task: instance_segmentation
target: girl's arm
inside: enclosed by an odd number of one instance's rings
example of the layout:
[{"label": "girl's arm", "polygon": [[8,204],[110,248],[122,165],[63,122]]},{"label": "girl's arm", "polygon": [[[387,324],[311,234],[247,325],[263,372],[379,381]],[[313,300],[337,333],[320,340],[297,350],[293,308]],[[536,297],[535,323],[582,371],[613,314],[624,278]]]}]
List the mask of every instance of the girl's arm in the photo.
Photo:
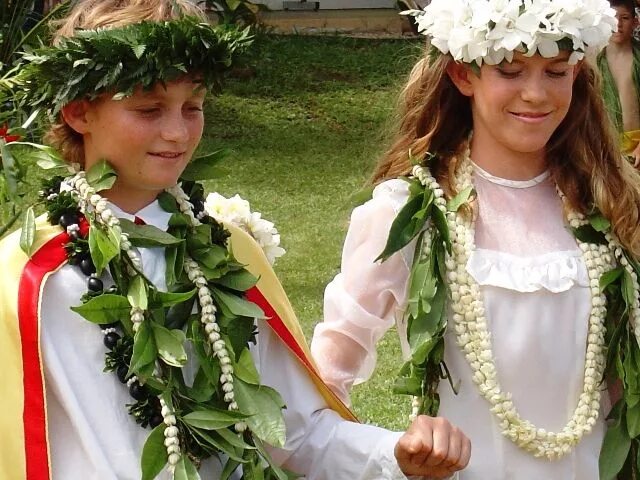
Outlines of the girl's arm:
[{"label": "girl's arm", "polygon": [[444,419],[419,416],[404,434],[389,431],[375,426],[356,423],[344,420],[329,408],[304,369],[284,344],[263,321],[258,321],[259,340],[252,353],[261,376],[262,383],[278,390],[287,406],[283,412],[287,429],[287,440],[283,449],[269,449],[275,461],[290,470],[304,475],[307,480],[404,480],[408,477],[435,479],[447,478],[453,473],[465,467],[469,459],[470,443],[463,433]]},{"label": "girl's arm", "polygon": [[316,326],[311,346],[312,353],[323,379],[348,405],[349,401],[349,391],[354,382],[368,380],[376,365],[376,343],[393,324],[398,310],[404,306],[413,245],[409,246],[383,263],[374,261],[384,249],[391,225],[398,211],[405,204],[408,194],[407,183],[401,180],[391,180],[377,187],[371,200],[354,210],[343,249],[341,271],[326,288],[324,300],[324,321]]}]

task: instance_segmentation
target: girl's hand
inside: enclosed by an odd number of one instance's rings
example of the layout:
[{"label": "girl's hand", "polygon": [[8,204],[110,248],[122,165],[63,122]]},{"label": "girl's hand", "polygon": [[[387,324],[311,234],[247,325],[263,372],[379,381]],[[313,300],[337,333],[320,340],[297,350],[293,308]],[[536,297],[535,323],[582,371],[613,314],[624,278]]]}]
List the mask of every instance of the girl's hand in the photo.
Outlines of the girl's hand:
[{"label": "girl's hand", "polygon": [[395,455],[399,466],[405,475],[425,476],[438,479],[445,478],[466,467],[470,459],[471,447],[469,439],[457,428],[444,418],[421,415],[415,419],[405,434],[400,438],[395,448]]}]

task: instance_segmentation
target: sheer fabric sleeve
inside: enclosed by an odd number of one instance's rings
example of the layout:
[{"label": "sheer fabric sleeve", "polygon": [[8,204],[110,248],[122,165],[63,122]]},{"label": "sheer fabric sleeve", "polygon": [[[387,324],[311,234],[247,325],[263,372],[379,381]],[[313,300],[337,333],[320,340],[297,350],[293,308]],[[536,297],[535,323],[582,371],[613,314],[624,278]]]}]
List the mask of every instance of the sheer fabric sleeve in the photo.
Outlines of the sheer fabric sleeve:
[{"label": "sheer fabric sleeve", "polygon": [[410,245],[384,262],[374,261],[385,247],[391,225],[397,213],[405,205],[408,195],[408,184],[402,180],[390,180],[376,187],[372,199],[353,211],[342,254],[341,271],[326,288],[324,299],[324,320],[316,326],[311,346],[312,353],[324,381],[348,404],[351,385],[370,378],[376,363],[376,343],[393,324],[398,310],[405,302],[406,288],[414,245]]}]

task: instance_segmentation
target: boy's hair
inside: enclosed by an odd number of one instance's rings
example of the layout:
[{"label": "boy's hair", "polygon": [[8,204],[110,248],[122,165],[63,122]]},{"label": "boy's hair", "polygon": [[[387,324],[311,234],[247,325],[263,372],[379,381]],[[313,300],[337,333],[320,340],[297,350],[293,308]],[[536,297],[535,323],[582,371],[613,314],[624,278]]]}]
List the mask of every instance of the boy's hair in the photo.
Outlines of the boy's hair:
[{"label": "boy's hair", "polygon": [[[90,30],[98,28],[115,28],[146,21],[163,21],[176,19],[185,14],[207,21],[206,14],[190,0],[79,0],[74,2],[71,10],[67,16],[54,24],[55,29],[53,43],[57,43],[61,38],[74,36],[77,30]],[[58,115],[57,120],[45,135],[45,142],[57,149],[68,162],[84,165],[84,146],[83,137],[73,129]]]},{"label": "boy's hair", "polygon": [[[607,115],[600,92],[598,76],[588,62],[584,60],[574,82],[572,101],[567,115],[547,143],[546,152],[553,179],[567,198],[571,207],[587,215],[594,206],[611,221],[613,230],[623,244],[636,258],[640,258],[640,230],[637,226],[640,220],[640,177],[632,166],[621,155],[614,130]],[[454,179],[461,156],[466,149],[473,126],[470,99],[460,93],[447,74],[447,65],[453,61],[449,55],[441,55],[431,62],[427,54],[414,67],[400,98],[398,126],[391,146],[378,163],[371,180],[375,184],[386,179],[411,174],[410,157],[423,159],[428,152],[437,156],[429,165],[433,174],[450,197],[456,194]]]},{"label": "boy's hair", "polygon": [[631,15],[636,16],[635,7],[636,9],[636,4],[635,0],[610,0],[609,2],[612,8],[613,7],[623,7],[627,9]]}]

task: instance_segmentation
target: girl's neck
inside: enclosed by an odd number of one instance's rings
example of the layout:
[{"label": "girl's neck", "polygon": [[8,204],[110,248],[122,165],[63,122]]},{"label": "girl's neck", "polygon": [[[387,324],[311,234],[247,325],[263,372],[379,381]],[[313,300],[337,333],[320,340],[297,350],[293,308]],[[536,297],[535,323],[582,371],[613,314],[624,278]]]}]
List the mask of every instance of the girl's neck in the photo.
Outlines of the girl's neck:
[{"label": "girl's neck", "polygon": [[518,181],[529,180],[538,176],[546,171],[548,167],[544,151],[530,152],[531,153],[514,152],[492,142],[489,144],[474,136],[470,145],[471,158],[474,163],[493,176],[505,179]]}]

